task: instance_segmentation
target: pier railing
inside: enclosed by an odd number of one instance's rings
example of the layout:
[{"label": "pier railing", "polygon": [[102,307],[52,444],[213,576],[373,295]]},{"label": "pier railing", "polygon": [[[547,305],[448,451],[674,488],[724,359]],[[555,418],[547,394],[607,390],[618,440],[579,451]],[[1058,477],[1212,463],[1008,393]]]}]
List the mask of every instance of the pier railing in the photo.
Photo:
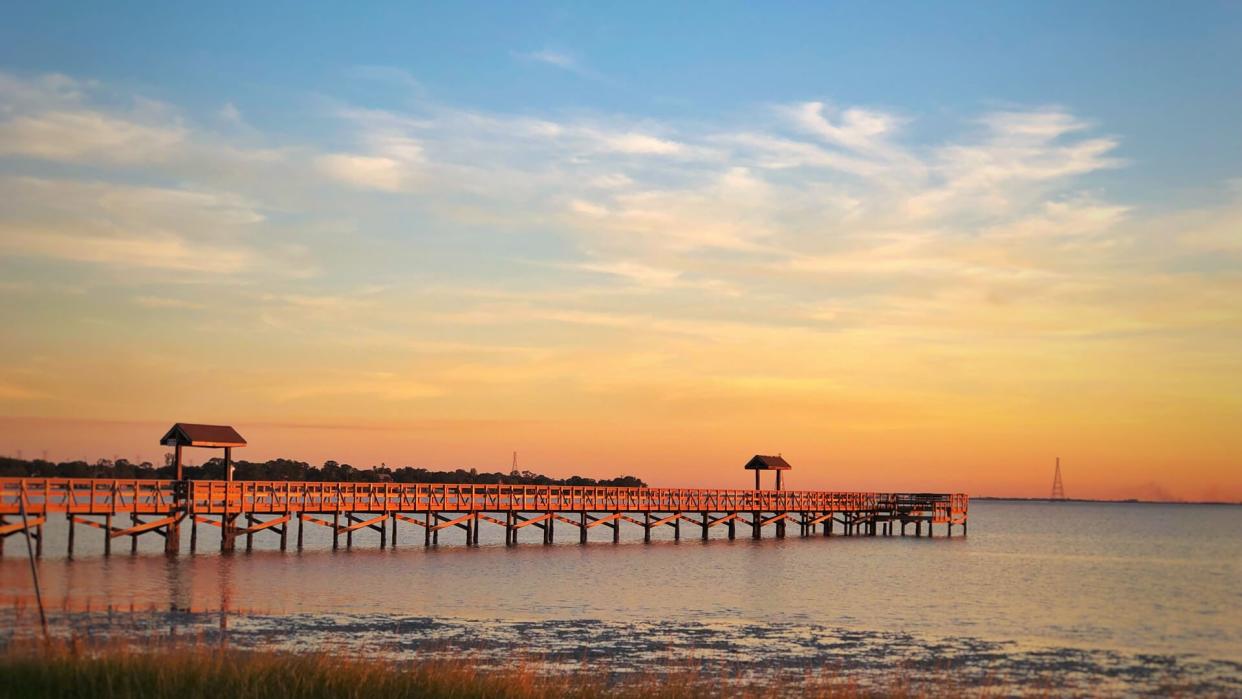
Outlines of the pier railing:
[{"label": "pier railing", "polygon": [[930,513],[934,522],[964,522],[969,499],[963,494],[910,494],[867,492],[569,486],[260,481],[185,481],[136,479],[4,478],[0,480],[0,514],[18,514],[23,496],[29,513],[107,514],[111,513],[170,514],[180,508],[189,514],[285,513],[485,512],[893,512],[915,515]]},{"label": "pier railing", "polygon": [[566,486],[258,481],[183,481],[138,479],[0,478],[0,556],[5,538],[22,532],[33,539],[36,556],[43,550],[43,528],[52,512],[64,514],[68,525],[67,552],[73,554],[76,524],[104,530],[104,555],[110,555],[113,539],[129,537],[131,552],[138,552],[138,536],[150,533],[164,537],[166,554],[179,553],[182,522],[191,527],[190,552],[196,552],[199,524],[221,528],[221,551],[232,551],[238,537],[244,537],[249,550],[257,533],[277,533],[283,551],[292,525],[296,524],[297,547],[301,548],[306,523],[331,528],[334,547],[351,546],[355,532],[378,532],[382,549],[390,533],[395,546],[399,521],[422,529],[425,546],[436,545],[444,528],[464,529],[467,545],[478,545],[481,521],[504,527],[506,545],[516,545],[520,531],[530,526],[542,530],[545,544],[554,543],[556,523],[577,527],[581,544],[588,541],[587,530],[600,526],[611,528],[614,542],[619,541],[621,522],[642,527],[645,541],[650,541],[653,528],[670,526],[678,540],[683,522],[698,527],[706,540],[712,527],[723,526],[732,540],[738,525],[751,527],[751,535],[758,540],[767,526],[784,538],[787,526],[796,526],[804,538],[820,528],[830,537],[835,523],[846,535],[891,536],[913,524],[915,536],[921,537],[924,525],[930,538],[935,524],[945,524],[950,537],[956,524],[966,533],[968,498],[963,494]]}]

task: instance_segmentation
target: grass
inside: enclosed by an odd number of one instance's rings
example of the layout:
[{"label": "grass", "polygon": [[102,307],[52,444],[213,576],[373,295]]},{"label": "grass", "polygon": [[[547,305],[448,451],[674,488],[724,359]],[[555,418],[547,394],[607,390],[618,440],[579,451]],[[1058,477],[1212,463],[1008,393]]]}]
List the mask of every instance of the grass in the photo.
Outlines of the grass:
[{"label": "grass", "polygon": [[136,698],[219,699],[352,697],[372,699],[407,697],[467,699],[530,699],[616,697],[671,699],[705,696],[800,696],[824,699],[850,699],[858,697],[909,697],[982,694],[944,683],[920,690],[899,679],[885,689],[864,688],[839,678],[816,676],[788,686],[769,682],[760,687],[747,687],[677,669],[610,682],[604,673],[587,669],[562,673],[540,672],[533,664],[504,669],[483,668],[468,661],[389,661],[336,655],[326,652],[304,653],[229,650],[201,644],[158,644],[153,646],[113,643],[97,646],[78,641],[44,643],[33,641],[0,650],[0,697],[131,697]]}]

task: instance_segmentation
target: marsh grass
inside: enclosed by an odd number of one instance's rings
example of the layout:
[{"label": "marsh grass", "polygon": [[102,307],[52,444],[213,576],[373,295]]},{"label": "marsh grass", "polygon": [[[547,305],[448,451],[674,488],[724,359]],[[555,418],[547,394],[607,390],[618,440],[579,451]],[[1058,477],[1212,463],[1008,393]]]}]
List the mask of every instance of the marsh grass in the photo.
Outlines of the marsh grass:
[{"label": "marsh grass", "polygon": [[669,668],[619,679],[592,667],[551,673],[532,660],[501,669],[480,666],[468,660],[395,661],[345,655],[324,651],[305,653],[236,650],[208,644],[164,641],[151,643],[113,642],[97,644],[76,640],[11,644],[0,651],[0,697],[113,697],[198,699],[285,697],[309,699],[347,697],[374,699],[413,697],[468,699],[521,699],[617,697],[649,697],[657,699],[709,696],[751,697],[794,696],[828,699],[865,697],[988,696],[991,692],[957,686],[950,682],[915,685],[899,677],[883,688],[867,687],[841,677],[809,674],[797,681],[766,681],[757,686],[716,676],[706,678],[691,669]]}]

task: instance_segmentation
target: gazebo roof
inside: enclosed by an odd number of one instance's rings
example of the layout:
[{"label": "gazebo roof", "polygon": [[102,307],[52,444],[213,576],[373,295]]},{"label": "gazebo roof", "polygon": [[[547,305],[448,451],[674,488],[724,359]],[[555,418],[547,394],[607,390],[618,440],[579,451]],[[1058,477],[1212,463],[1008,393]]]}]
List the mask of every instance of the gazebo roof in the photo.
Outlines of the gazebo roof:
[{"label": "gazebo roof", "polygon": [[245,447],[248,443],[233,427],[222,425],[210,425],[183,423],[175,423],[159,442],[163,445],[168,446],[210,447]]},{"label": "gazebo roof", "polygon": [[790,464],[784,460],[782,456],[778,455],[774,456],[768,455],[756,455],[743,467],[748,470],[789,470],[792,468]]}]

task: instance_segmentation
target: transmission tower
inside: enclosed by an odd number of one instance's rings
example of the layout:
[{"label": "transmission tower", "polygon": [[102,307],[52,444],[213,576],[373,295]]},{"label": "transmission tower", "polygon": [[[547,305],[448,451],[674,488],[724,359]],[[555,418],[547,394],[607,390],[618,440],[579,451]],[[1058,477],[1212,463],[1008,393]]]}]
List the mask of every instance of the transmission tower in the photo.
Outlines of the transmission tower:
[{"label": "transmission tower", "polygon": [[512,477],[516,477],[519,475],[518,466],[517,453],[515,450],[513,453],[511,472],[510,474]]},{"label": "transmission tower", "polygon": [[1059,457],[1057,457],[1054,477],[1050,500],[1066,500],[1063,484]]}]

